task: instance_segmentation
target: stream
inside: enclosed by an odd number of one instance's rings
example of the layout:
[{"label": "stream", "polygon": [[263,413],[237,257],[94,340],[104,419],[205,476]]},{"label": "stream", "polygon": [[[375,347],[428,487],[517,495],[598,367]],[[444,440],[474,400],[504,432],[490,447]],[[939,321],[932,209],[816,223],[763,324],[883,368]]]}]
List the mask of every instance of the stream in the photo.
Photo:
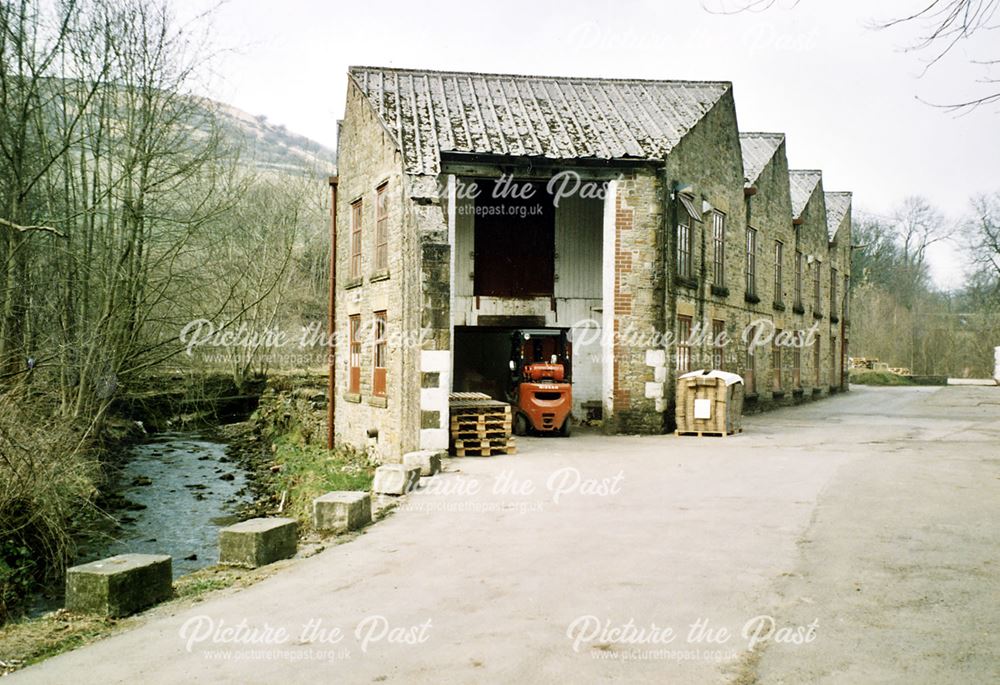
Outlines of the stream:
[{"label": "stream", "polygon": [[130,447],[131,455],[120,476],[121,494],[136,506],[118,514],[122,525],[111,542],[103,546],[96,558],[131,552],[171,555],[174,578],[218,562],[218,529],[238,522],[237,511],[239,506],[251,501],[244,471],[225,456],[226,445],[203,437],[195,432],[158,433],[148,442]]}]

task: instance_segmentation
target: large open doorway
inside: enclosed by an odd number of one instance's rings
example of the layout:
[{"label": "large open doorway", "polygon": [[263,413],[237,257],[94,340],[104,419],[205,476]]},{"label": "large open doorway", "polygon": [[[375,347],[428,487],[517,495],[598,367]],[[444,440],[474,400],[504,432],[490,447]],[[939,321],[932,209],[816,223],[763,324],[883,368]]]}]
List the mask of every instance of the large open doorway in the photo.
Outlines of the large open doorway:
[{"label": "large open doorway", "polygon": [[[548,178],[520,179],[516,175],[503,178],[466,177],[459,182],[464,189],[475,185],[478,195],[456,195],[452,306],[454,333],[452,390],[458,392],[482,392],[502,400],[509,386],[510,333],[517,328],[571,329],[574,359],[573,388],[573,416],[578,420],[600,417],[606,381],[604,370],[607,353],[603,346],[606,253],[606,207],[603,198],[591,194],[562,194],[557,203],[547,191]],[[524,193],[529,182],[533,191]]]}]

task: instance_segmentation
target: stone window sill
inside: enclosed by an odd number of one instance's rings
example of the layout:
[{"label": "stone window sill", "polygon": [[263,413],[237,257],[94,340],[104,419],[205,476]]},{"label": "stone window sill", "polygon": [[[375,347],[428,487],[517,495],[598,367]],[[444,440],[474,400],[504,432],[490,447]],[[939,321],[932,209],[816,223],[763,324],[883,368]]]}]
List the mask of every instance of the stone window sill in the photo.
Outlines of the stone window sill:
[{"label": "stone window sill", "polygon": [[835,316],[831,316],[830,319],[831,323],[835,324],[838,323],[839,323],[839,317]]},{"label": "stone window sill", "polygon": [[813,387],[812,389],[812,393],[813,395],[817,395],[822,393],[822,388],[820,387]]},{"label": "stone window sill", "polygon": [[344,289],[347,290],[359,287],[363,284],[363,277],[356,277],[348,280],[344,285]]},{"label": "stone window sill", "polygon": [[725,298],[729,296],[730,292],[728,288],[723,286],[711,285],[711,291],[712,295],[719,297]]},{"label": "stone window sill", "polygon": [[775,390],[771,392],[774,399],[780,399],[784,397],[785,395],[785,391],[783,390]]},{"label": "stone window sill", "polygon": [[744,296],[745,301],[752,304],[756,304],[760,302],[760,298],[755,294],[748,292]]},{"label": "stone window sill", "polygon": [[368,396],[367,403],[370,406],[380,408],[386,408],[388,405],[388,400],[386,396],[373,396]]},{"label": "stone window sill", "polygon": [[747,401],[753,401],[753,402],[757,401],[759,397],[758,393],[749,393],[745,395],[744,400]]},{"label": "stone window sill", "polygon": [[795,304],[793,307],[793,313],[801,315],[805,313],[805,310],[802,304]]},{"label": "stone window sill", "polygon": [[361,403],[361,395],[358,393],[345,392],[343,396],[343,399],[348,402],[355,403]]},{"label": "stone window sill", "polygon": [[675,279],[675,284],[679,286],[691,289],[695,289],[698,287],[698,283],[696,279],[691,278],[687,277],[677,276]]},{"label": "stone window sill", "polygon": [[785,311],[785,306],[782,302],[778,301],[774,302],[773,303],[773,309],[777,311]]},{"label": "stone window sill", "polygon": [[813,318],[817,320],[820,320],[824,318],[824,316],[822,312],[813,312]]},{"label": "stone window sill", "polygon": [[390,278],[390,273],[388,269],[383,269],[372,273],[369,277],[369,283],[372,283],[387,280]]}]

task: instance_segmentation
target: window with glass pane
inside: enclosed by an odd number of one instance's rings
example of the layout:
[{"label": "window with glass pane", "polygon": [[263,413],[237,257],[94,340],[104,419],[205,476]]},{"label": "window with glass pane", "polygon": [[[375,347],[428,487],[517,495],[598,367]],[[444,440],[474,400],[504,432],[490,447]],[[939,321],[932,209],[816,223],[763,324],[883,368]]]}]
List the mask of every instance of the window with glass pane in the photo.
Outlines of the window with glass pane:
[{"label": "window with glass pane", "polygon": [[782,288],[783,276],[783,243],[780,241],[776,241],[774,255],[775,262],[774,269],[774,302],[779,303],[783,303],[783,292]]},{"label": "window with glass pane", "polygon": [[362,237],[362,201],[358,200],[352,204],[351,221],[350,268],[349,272],[352,279],[361,278],[361,259]]},{"label": "window with glass pane", "polygon": [[373,385],[372,394],[378,396],[386,396],[386,378],[387,356],[386,333],[387,321],[386,310],[374,312],[373,333]]},{"label": "window with glass pane", "polygon": [[676,367],[677,371],[682,373],[690,370],[691,354],[690,341],[692,322],[691,316],[677,316],[677,352]]},{"label": "window with glass pane", "polygon": [[376,233],[375,270],[384,270],[388,268],[388,201],[387,184],[383,184],[377,189],[376,202]]},{"label": "window with glass pane", "polygon": [[782,332],[781,329],[776,329],[774,338],[772,344],[772,367],[773,389],[776,391],[780,391],[782,387],[781,368],[781,348],[778,344],[777,341]]},{"label": "window with glass pane", "polygon": [[831,268],[830,273],[830,312],[831,316],[837,316],[839,309],[837,302],[838,292],[837,294],[838,284],[838,273],[836,269]]},{"label": "window with glass pane", "polygon": [[691,220],[688,216],[684,216],[677,226],[677,272],[680,277],[687,278],[691,278],[692,272],[692,265]]},{"label": "window with glass pane", "polygon": [[349,366],[348,391],[355,394],[360,393],[361,342],[360,339],[360,315],[353,315],[349,317]]},{"label": "window with glass pane", "polygon": [[713,212],[713,284],[719,287],[724,287],[725,283],[724,267],[725,235],[725,215],[720,212]]},{"label": "window with glass pane", "polygon": [[757,233],[756,229],[748,227],[746,237],[746,293],[752,295],[756,293],[755,281],[756,265],[756,251]]},{"label": "window with glass pane", "polygon": [[724,344],[725,322],[721,320],[713,320],[712,325],[713,364],[713,369],[724,370]]},{"label": "window with glass pane", "polygon": [[795,256],[794,290],[794,304],[799,307],[803,305],[802,297],[803,275],[803,255],[801,251],[796,251]]}]

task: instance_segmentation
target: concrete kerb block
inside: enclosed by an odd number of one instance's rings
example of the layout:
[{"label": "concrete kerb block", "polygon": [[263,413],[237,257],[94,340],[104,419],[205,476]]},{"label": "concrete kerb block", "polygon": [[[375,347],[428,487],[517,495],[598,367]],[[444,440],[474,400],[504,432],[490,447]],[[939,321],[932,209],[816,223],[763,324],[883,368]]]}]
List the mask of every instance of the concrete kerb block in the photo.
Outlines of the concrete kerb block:
[{"label": "concrete kerb block", "polygon": [[396,495],[404,495],[414,488],[419,481],[421,468],[417,466],[408,466],[404,464],[387,464],[377,467],[375,474],[372,489],[375,494]]},{"label": "concrete kerb block", "polygon": [[403,455],[403,466],[416,467],[420,468],[420,476],[425,477],[432,476],[441,471],[441,460],[444,452],[439,450],[426,449],[407,453]]},{"label": "concrete kerb block", "polygon": [[664,349],[647,349],[645,352],[645,362],[646,366],[655,367],[665,366],[666,362],[666,353]]},{"label": "concrete kerb block", "polygon": [[86,564],[75,566],[67,570],[65,608],[71,611],[98,614],[109,617],[124,617],[169,598],[172,594],[172,558],[167,555],[139,554],[122,554]]},{"label": "concrete kerb block", "polygon": [[317,531],[339,533],[358,529],[370,523],[372,519],[371,495],[367,492],[355,491],[334,491],[321,496],[313,500],[313,526]]},{"label": "concrete kerb block", "polygon": [[221,529],[219,534],[220,564],[251,568],[255,568],[294,556],[297,550],[297,521],[289,518],[255,518]]}]

